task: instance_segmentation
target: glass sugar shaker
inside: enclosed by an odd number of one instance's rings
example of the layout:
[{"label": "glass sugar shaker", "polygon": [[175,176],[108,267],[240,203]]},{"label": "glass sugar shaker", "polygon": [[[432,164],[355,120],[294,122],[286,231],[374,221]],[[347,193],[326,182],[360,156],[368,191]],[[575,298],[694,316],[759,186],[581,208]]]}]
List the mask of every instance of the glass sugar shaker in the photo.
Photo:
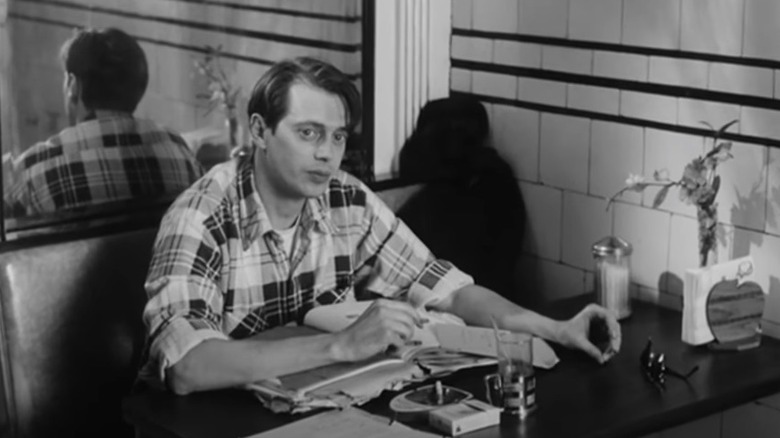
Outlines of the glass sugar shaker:
[{"label": "glass sugar shaker", "polygon": [[631,305],[629,293],[630,275],[630,256],[632,252],[632,245],[618,236],[607,236],[593,244],[592,249],[595,264],[594,281],[597,303],[615,312],[619,320],[631,315]]}]

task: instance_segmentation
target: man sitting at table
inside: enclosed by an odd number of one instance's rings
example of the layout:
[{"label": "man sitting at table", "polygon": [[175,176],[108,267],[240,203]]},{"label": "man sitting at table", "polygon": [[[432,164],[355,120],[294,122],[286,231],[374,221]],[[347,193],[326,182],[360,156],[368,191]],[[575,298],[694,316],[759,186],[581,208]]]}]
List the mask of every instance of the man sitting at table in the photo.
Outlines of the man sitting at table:
[{"label": "man sitting at table", "polygon": [[13,184],[5,193],[6,207],[12,216],[30,215],[91,207],[119,201],[171,201],[202,175],[202,169],[181,136],[148,120],[134,118],[133,113],[144,95],[148,81],[148,69],[145,54],[136,40],[118,28],[79,30],[63,44],[60,53],[64,69],[63,93],[65,100],[65,110],[70,126],[47,140],[34,145],[14,159]]},{"label": "man sitting at table", "polygon": [[[454,313],[471,325],[490,326],[493,319],[502,328],[530,333],[584,352],[603,363],[620,348],[620,327],[611,312],[592,304],[568,321],[555,321],[520,307],[489,290],[473,284],[471,277],[446,261],[437,259],[373,192],[355,178],[338,170],[348,136],[361,118],[360,96],[351,81],[332,65],[314,59],[300,58],[276,63],[255,85],[248,107],[253,149],[232,161],[217,166],[176,200],[161,223],[146,284],[149,299],[144,312],[149,338],[149,357],[139,377],[148,382],[166,385],[178,394],[240,385],[340,361],[358,361],[402,344],[422,322],[416,308],[428,308]],[[311,307],[353,298],[359,285],[387,299],[378,299],[350,326],[341,332],[278,340],[256,335],[266,330],[300,320]],[[591,319],[605,319],[611,331],[611,347],[602,352],[587,339]]]}]

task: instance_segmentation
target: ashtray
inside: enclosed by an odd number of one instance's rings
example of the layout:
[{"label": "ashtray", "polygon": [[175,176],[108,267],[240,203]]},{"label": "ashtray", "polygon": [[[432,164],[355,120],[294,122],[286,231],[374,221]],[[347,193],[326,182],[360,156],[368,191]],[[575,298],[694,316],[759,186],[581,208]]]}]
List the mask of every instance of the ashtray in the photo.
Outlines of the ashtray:
[{"label": "ashtray", "polygon": [[444,406],[456,404],[474,398],[471,393],[452,387],[444,385],[440,385],[441,391],[437,391],[437,385],[427,385],[406,392],[399,395],[392,399],[390,403],[390,407],[396,415],[404,416],[407,419],[421,415],[427,418],[427,413],[432,410],[440,408]]}]

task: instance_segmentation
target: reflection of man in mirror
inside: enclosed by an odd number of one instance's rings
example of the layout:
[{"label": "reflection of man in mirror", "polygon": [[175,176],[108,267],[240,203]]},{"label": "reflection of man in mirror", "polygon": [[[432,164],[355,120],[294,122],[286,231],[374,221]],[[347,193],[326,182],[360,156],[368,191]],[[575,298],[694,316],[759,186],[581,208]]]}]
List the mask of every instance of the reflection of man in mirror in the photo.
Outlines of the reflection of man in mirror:
[{"label": "reflection of man in mirror", "polygon": [[[327,63],[306,57],[276,63],[255,85],[248,107],[253,149],[231,161],[218,165],[176,200],[161,223],[146,284],[149,299],[144,312],[150,348],[148,361],[139,376],[145,381],[181,393],[236,386],[337,362],[360,361],[404,345],[423,318],[421,308],[453,313],[470,324],[490,327],[493,320],[504,329],[528,332],[585,352],[602,363],[620,348],[620,327],[611,312],[592,304],[570,320],[556,321],[517,306],[488,289],[475,285],[471,277],[446,261],[437,258],[369,188],[354,177],[339,170],[348,137],[361,118],[361,102],[355,85],[339,70]],[[350,326],[340,332],[274,340],[261,332],[302,320],[306,312],[316,306],[356,299],[360,284],[379,297]],[[587,339],[591,320],[603,319],[610,329],[610,351],[600,351]]]},{"label": "reflection of man in mirror", "polygon": [[133,113],[144,94],[148,83],[148,71],[146,57],[140,45],[130,36],[117,28],[79,30],[61,48],[60,55],[64,69],[63,90],[67,117],[71,126],[43,142],[35,144],[14,160],[14,182],[5,192],[6,207],[15,215],[31,215],[92,207],[116,201],[163,201],[172,199],[201,176],[202,170],[184,141],[179,135],[150,121],[133,117]]}]

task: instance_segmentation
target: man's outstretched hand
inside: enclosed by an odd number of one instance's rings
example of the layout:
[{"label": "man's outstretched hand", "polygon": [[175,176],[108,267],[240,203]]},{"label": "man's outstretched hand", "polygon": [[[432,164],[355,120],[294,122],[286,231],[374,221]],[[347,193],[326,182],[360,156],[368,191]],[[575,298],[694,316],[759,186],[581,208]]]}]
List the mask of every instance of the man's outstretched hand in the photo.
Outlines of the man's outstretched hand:
[{"label": "man's outstretched hand", "polygon": [[582,350],[601,364],[606,362],[620,350],[621,340],[621,328],[614,313],[596,304],[590,304],[569,320],[562,322],[557,338],[559,343],[565,347]]}]

